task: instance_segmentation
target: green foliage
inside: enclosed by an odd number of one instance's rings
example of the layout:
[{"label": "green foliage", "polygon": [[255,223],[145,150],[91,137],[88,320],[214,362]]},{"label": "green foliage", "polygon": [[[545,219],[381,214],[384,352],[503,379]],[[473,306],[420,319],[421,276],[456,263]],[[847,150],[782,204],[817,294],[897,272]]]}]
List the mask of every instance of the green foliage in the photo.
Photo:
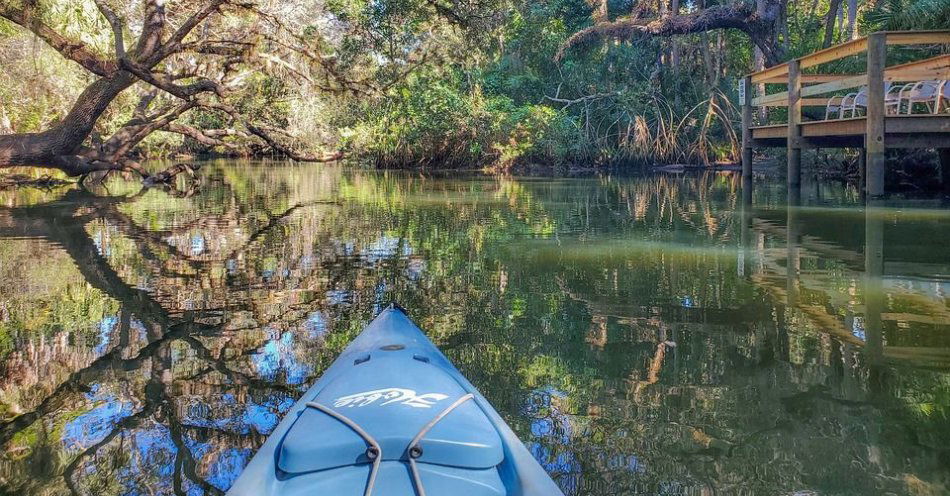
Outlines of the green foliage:
[{"label": "green foliage", "polygon": [[[593,166],[640,163],[729,161],[737,159],[735,93],[736,79],[754,68],[754,48],[747,35],[739,30],[722,30],[673,37],[643,37],[594,45],[555,61],[559,47],[573,34],[591,25],[595,3],[587,0],[481,0],[461,3],[424,0],[330,0],[312,3],[313,9],[294,9],[292,29],[310,53],[298,60],[266,59],[263,67],[242,68],[239,85],[227,102],[251,120],[286,131],[301,144],[340,146],[378,166],[501,167],[536,163]],[[88,80],[88,74],[9,22],[0,21],[0,132],[30,132],[45,129],[64,116]],[[858,34],[881,29],[946,29],[950,24],[950,0],[886,0],[859,5]],[[104,57],[111,56],[111,33],[93,1],[44,0],[37,3],[37,15],[68,38],[80,40]],[[823,47],[828,0],[787,3],[787,23],[777,30],[787,57],[801,56]],[[178,151],[207,152],[210,148],[169,132],[147,138],[141,146],[150,158]],[[131,117],[139,92],[129,91],[115,101],[96,129],[106,136]],[[195,110],[181,120],[201,130],[234,126],[221,113]],[[611,21],[643,10],[647,16],[657,8],[628,0],[607,0],[607,16]],[[829,71],[859,72],[864,61],[855,57],[830,64]],[[852,34],[844,17],[832,27],[833,42],[842,42]],[[141,13],[127,7],[119,11],[132,24]],[[897,62],[906,55],[897,47],[890,56]],[[773,109],[772,118],[782,119],[784,110]],[[697,7],[681,3],[686,14]]]},{"label": "green foliage", "polygon": [[429,75],[416,75],[400,86],[388,92],[386,106],[369,105],[363,109],[368,117],[345,133],[350,146],[385,167],[399,167],[415,165],[428,165],[470,167],[498,161],[509,163],[519,158],[540,155],[550,143],[547,133],[560,118],[551,108],[535,105],[516,105],[511,98],[504,96],[486,96],[479,85],[467,89],[459,77],[433,77]]},{"label": "green foliage", "polygon": [[[270,75],[259,73],[254,73],[247,85],[247,90],[242,92],[235,105],[240,113],[252,120],[275,126],[286,127],[290,104],[288,98],[290,93],[287,82]],[[206,113],[200,115],[194,123],[202,127],[210,128],[223,127],[223,118],[218,114],[211,115]]]},{"label": "green foliage", "polygon": [[[706,74],[709,64],[723,72],[746,66],[751,60],[751,49],[743,35],[724,34],[714,40],[706,35],[691,36],[677,42],[682,67],[656,66],[658,53],[672,53],[670,41],[648,40],[593,50],[555,63],[554,57],[562,43],[573,33],[590,24],[591,4],[582,0],[559,0],[552,2],[513,2],[495,32],[497,43],[478,48],[479,60],[473,64],[457,58],[429,65],[378,100],[354,108],[355,121],[347,126],[348,147],[384,167],[403,167],[435,164],[468,167],[508,166],[534,163],[580,165],[584,166],[638,162],[712,161],[734,159],[737,147],[734,123],[739,118],[725,91],[735,85],[726,78]],[[707,60],[688,53],[691,41],[709,48],[714,41],[734,43],[737,48]],[[626,1],[609,4],[610,16],[628,12],[631,6]]]},{"label": "green foliage", "polygon": [[878,3],[876,8],[871,9],[866,12],[863,20],[866,27],[869,31],[882,29],[891,30],[946,29],[950,26],[950,0],[888,0]]},{"label": "green foliage", "polygon": [[17,30],[16,25],[10,22],[5,19],[0,18],[0,38],[5,38],[10,37],[16,34]]}]

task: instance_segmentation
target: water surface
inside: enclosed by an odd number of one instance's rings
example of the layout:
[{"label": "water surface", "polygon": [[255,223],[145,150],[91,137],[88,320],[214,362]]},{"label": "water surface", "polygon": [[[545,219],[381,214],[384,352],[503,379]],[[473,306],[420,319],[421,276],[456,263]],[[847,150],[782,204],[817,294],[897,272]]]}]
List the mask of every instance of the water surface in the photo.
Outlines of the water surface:
[{"label": "water surface", "polygon": [[217,163],[204,169],[200,187],[183,191],[142,190],[118,183],[82,190],[0,192],[0,492],[45,495],[223,494],[290,406],[380,308],[396,299],[498,409],[567,495],[686,494],[942,494],[950,487],[950,212],[939,200],[890,201],[865,210],[855,190],[832,184],[807,184],[796,207],[788,207],[783,185],[763,183],[756,189],[754,208],[743,208],[737,178],[724,174],[548,179],[434,176],[280,164]]}]

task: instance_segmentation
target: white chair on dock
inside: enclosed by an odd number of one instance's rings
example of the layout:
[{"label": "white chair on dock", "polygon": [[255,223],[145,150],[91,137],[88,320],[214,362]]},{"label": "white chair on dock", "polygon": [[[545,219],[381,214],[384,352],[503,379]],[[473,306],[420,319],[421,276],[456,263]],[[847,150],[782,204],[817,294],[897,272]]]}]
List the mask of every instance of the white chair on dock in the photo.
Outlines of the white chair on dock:
[{"label": "white chair on dock", "polygon": [[837,95],[830,97],[826,105],[826,109],[825,120],[830,120],[832,113],[833,113],[840,117],[842,109],[842,105],[845,98],[851,96],[851,94],[843,96],[841,95]]},{"label": "white chair on dock", "polygon": [[[843,119],[847,111],[851,110],[853,115],[856,102],[862,102],[857,104],[862,106],[866,106],[866,88],[862,88],[857,92],[851,93],[841,96],[832,96],[827,102],[825,120],[830,119],[832,114],[836,113],[838,119]],[[834,101],[838,99],[837,103]]]},{"label": "white chair on dock", "polygon": [[[852,118],[859,116],[859,107],[866,110],[868,98],[868,88],[865,86],[860,88],[858,92],[846,96],[842,101],[842,110],[839,114],[839,118],[846,118],[849,110]],[[896,114],[900,112],[901,95],[900,92],[904,86],[900,85],[895,85],[889,82],[884,82],[885,98],[885,112],[891,114]]]},{"label": "white chair on dock", "polygon": [[[907,114],[913,114],[914,104],[921,103],[926,105],[929,112],[936,113],[940,98],[940,93],[944,90],[941,86],[942,81],[935,81],[922,81],[905,85],[900,92],[900,101],[907,100]],[[900,108],[900,103],[897,107]]]},{"label": "white chair on dock", "polygon": [[900,114],[900,92],[905,85],[896,85],[889,82],[885,82],[885,114]]},{"label": "white chair on dock", "polygon": [[[834,96],[830,98],[826,106],[826,111],[825,120],[830,119],[832,114],[836,112],[839,119],[845,119],[849,110],[852,118],[858,116],[858,107],[866,109],[868,96],[868,89],[866,86],[860,88],[858,92],[852,93],[842,96]],[[885,112],[893,114],[899,113],[900,105],[900,90],[904,87],[899,85],[894,85],[889,82],[885,82]],[[836,104],[834,99],[840,99],[840,101]]]},{"label": "white chair on dock", "polygon": [[934,109],[934,113],[940,113],[942,109],[950,110],[950,80],[943,80],[940,84],[935,98]]},{"label": "white chair on dock", "polygon": [[843,98],[842,103],[842,109],[839,113],[839,119],[845,119],[849,110],[851,113],[851,117],[857,117],[857,107],[862,107],[866,108],[867,104],[867,93],[868,89],[866,86],[860,88],[858,92],[850,94]]}]

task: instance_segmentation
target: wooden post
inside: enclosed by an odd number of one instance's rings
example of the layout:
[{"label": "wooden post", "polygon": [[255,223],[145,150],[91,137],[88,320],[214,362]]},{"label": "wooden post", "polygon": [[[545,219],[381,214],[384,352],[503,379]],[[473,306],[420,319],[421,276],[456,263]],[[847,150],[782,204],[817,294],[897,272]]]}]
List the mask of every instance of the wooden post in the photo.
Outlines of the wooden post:
[{"label": "wooden post", "polygon": [[868,35],[867,60],[868,96],[867,109],[865,147],[866,151],[866,189],[869,197],[882,197],[884,193],[885,168],[886,164],[884,135],[885,131],[884,78],[884,71],[886,63],[886,33],[879,32]]},{"label": "wooden post", "polygon": [[866,159],[867,157],[867,153],[865,148],[860,148],[859,151],[858,161],[859,175],[859,180],[858,189],[862,193],[866,191],[867,171],[867,163]]},{"label": "wooden post", "polygon": [[787,170],[789,190],[797,190],[801,183],[801,130],[800,126],[801,118],[801,89],[800,66],[798,60],[790,60],[788,64],[788,130],[787,147],[788,159]]},{"label": "wooden post", "polygon": [[751,204],[752,200],[752,129],[751,131],[753,117],[752,96],[751,91],[752,85],[751,76],[746,76],[741,82],[740,94],[742,109],[742,178],[743,200],[744,204]]},{"label": "wooden post", "polygon": [[950,148],[942,148],[938,150],[939,154],[942,187],[946,191],[950,192]]}]

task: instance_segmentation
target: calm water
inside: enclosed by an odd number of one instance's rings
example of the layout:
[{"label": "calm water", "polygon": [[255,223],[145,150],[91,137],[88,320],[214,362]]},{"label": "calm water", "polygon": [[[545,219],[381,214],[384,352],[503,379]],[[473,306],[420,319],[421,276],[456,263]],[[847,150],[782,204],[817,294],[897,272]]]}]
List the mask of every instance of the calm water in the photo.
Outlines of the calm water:
[{"label": "calm water", "polygon": [[576,179],[507,179],[350,171],[323,166],[220,164],[207,167],[199,191],[142,191],[117,183],[85,193],[79,190],[0,192],[0,492],[43,495],[222,494],[284,413],[380,307],[397,299],[499,410],[567,495],[691,494],[942,494],[950,488],[950,212],[937,201],[893,202],[864,211],[855,192],[840,185],[806,184],[800,207],[787,208],[782,185],[758,187],[754,209],[742,209],[737,180],[727,175]]}]

